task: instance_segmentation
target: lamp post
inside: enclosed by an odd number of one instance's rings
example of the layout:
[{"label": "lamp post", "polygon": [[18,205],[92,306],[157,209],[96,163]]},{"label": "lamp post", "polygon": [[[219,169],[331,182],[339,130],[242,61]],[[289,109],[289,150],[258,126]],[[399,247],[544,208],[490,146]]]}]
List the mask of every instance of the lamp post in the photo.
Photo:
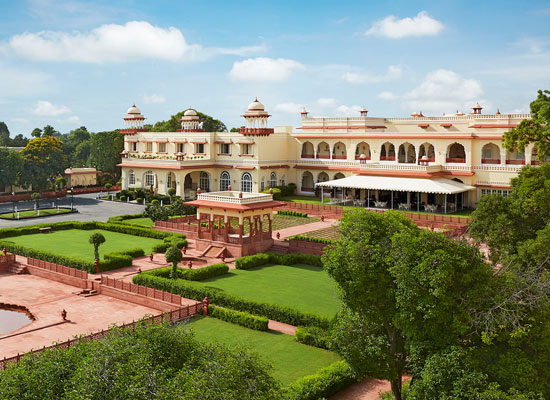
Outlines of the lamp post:
[{"label": "lamp post", "polygon": [[71,213],[73,210],[73,203],[74,199],[73,186],[71,186]]}]

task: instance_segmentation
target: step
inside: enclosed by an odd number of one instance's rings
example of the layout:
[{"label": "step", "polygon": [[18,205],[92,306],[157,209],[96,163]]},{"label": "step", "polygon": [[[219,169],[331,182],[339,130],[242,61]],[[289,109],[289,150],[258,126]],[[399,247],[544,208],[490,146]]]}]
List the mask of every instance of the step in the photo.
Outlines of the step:
[{"label": "step", "polygon": [[18,263],[14,263],[8,268],[8,272],[19,275],[20,274],[27,274],[28,272],[26,266],[22,265],[21,265]]}]

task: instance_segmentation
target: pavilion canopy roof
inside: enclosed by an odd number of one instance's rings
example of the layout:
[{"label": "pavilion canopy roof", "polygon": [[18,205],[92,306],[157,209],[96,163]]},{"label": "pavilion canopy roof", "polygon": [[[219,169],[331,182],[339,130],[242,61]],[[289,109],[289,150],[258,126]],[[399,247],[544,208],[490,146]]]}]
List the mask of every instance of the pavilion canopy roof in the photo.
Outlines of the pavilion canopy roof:
[{"label": "pavilion canopy roof", "polygon": [[376,176],[352,176],[345,178],[317,183],[316,187],[343,188],[347,188],[394,191],[416,192],[446,194],[452,194],[464,192],[475,189],[474,187],[459,182],[444,178],[436,178],[432,179],[424,178],[411,178]]}]

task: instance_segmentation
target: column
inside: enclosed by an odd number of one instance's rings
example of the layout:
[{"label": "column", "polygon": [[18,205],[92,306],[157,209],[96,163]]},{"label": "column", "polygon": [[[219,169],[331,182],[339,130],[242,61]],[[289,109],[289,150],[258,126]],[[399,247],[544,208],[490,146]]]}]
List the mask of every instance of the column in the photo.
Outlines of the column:
[{"label": "column", "polygon": [[268,214],[269,231],[270,234],[272,234],[272,214]]},{"label": "column", "polygon": [[225,228],[224,231],[224,241],[227,242],[228,242],[229,234],[229,229],[231,222],[231,217],[225,216],[224,217]]},{"label": "column", "polygon": [[263,215],[260,215],[259,220],[259,226],[260,236],[260,240],[263,240]]}]

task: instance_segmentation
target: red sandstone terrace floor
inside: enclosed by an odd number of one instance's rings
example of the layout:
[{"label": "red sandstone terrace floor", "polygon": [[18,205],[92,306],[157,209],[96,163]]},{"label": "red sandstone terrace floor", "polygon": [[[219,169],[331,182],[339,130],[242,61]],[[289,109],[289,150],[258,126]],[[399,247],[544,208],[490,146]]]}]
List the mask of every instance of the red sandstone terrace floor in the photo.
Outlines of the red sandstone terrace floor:
[{"label": "red sandstone terrace floor", "polygon": [[[159,314],[160,311],[102,295],[87,297],[77,296],[78,288],[59,283],[31,275],[0,274],[0,303],[14,304],[24,306],[35,316],[36,320],[13,333],[23,332],[42,327],[46,328],[15,336],[6,338],[7,335],[0,335],[0,358],[9,357],[41,347],[50,345],[56,341],[64,341],[76,335],[85,334],[107,328],[114,323],[121,324],[137,320],[148,314],[153,315]],[[48,327],[48,326],[62,321],[61,312],[64,308],[67,312],[67,318],[70,322]]]}]

